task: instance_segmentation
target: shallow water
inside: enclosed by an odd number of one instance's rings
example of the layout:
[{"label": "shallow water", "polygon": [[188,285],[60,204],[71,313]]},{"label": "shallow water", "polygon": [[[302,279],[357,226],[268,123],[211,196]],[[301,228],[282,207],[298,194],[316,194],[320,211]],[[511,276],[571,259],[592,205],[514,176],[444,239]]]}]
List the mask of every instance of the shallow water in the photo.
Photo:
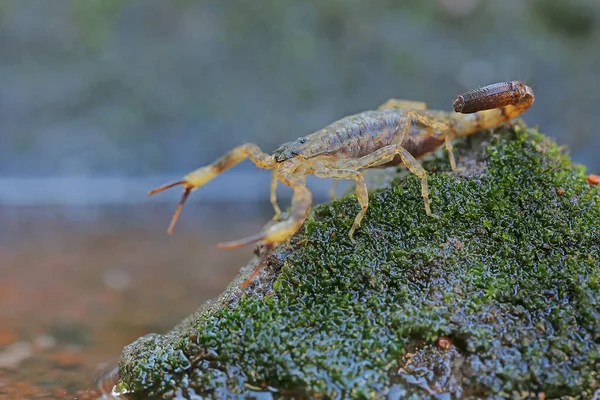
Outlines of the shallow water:
[{"label": "shallow water", "polygon": [[136,205],[101,207],[0,207],[0,399],[34,398],[39,399],[94,399],[101,395],[95,381],[106,370],[114,366],[124,345],[147,333],[167,331],[206,300],[219,294],[232,279],[251,254],[251,247],[228,252],[215,247],[218,241],[237,238],[256,232],[270,217],[271,209],[239,204],[228,205],[189,204],[184,213],[184,217],[173,236],[164,233],[172,211],[172,204],[157,206]]}]

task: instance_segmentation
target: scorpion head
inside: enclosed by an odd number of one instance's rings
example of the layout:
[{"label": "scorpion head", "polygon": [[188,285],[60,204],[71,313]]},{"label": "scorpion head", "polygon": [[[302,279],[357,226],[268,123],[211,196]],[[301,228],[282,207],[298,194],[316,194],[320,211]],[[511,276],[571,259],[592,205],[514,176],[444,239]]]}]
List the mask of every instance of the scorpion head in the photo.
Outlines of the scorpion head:
[{"label": "scorpion head", "polygon": [[294,141],[286,143],[280,146],[273,154],[274,157],[277,162],[282,162],[300,155],[303,153],[303,146],[309,139],[302,137]]}]

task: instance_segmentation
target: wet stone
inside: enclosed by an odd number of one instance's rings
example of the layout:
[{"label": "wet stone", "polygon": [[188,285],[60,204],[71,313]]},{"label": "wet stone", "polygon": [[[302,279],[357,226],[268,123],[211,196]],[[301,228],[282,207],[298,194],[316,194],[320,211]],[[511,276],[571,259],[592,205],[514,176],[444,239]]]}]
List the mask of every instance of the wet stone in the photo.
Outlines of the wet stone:
[{"label": "wet stone", "polygon": [[433,211],[439,218],[425,215],[417,177],[392,171],[391,186],[370,192],[370,208],[352,244],[346,234],[359,208],[353,195],[317,207],[298,234],[275,250],[256,279],[244,292],[238,288],[257,260],[251,261],[221,297],[206,304],[167,334],[143,336],[123,350],[115,389],[131,398],[255,397],[260,398],[509,398],[591,398],[600,384],[600,187],[588,184],[585,168],[575,165],[547,137],[520,125],[481,133],[456,143],[456,154],[464,171],[453,173],[442,150],[422,163],[428,171]]}]

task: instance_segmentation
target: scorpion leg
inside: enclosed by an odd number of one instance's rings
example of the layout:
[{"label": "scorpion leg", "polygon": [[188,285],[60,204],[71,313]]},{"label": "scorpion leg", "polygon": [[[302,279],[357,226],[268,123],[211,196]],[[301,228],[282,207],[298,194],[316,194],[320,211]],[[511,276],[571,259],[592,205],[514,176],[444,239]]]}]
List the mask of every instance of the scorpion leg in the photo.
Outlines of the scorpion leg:
[{"label": "scorpion leg", "polygon": [[385,164],[393,160],[396,155],[400,155],[402,161],[411,172],[421,179],[421,193],[423,198],[426,214],[432,216],[430,205],[429,192],[427,178],[427,173],[414,157],[405,149],[399,145],[394,144],[382,148],[353,162],[343,162],[329,164],[323,163],[316,166],[314,174],[318,177],[327,178],[357,180],[356,193],[361,209],[356,216],[353,224],[349,232],[350,239],[353,240],[353,235],[357,227],[359,226],[367,211],[369,203],[367,187],[362,172],[356,169],[367,168]]},{"label": "scorpion leg", "polygon": [[240,289],[246,288],[253,280],[260,271],[260,270],[273,249],[273,245],[265,245],[260,254],[257,263],[255,267],[250,274],[242,284],[239,285]]},{"label": "scorpion leg", "polygon": [[[329,192],[330,201],[332,201],[336,199],[337,197],[337,188],[339,185],[339,180],[334,178],[331,186]],[[367,172],[368,171],[366,171],[361,171],[361,173],[364,177]]]},{"label": "scorpion leg", "polygon": [[430,206],[429,191],[427,177],[427,173],[423,167],[420,164],[407,150],[400,146],[397,146],[397,150],[404,164],[409,170],[412,173],[421,179],[421,193],[424,203],[427,216],[432,216]]},{"label": "scorpion leg", "polygon": [[450,120],[446,121],[423,112],[416,111],[412,111],[411,114],[421,124],[434,130],[435,134],[445,136],[445,146],[448,153],[451,169],[456,172],[462,170],[456,166],[456,159],[453,150],[453,145],[452,141],[456,136],[455,130]]},{"label": "scorpion leg", "polygon": [[409,171],[421,179],[421,192],[423,199],[426,213],[428,216],[432,216],[430,206],[429,191],[427,179],[427,172],[409,152],[400,145],[389,145],[378,150],[368,155],[361,157],[358,161],[360,168],[367,168],[385,164],[393,160],[396,154],[400,155],[402,161]]},{"label": "scorpion leg", "polygon": [[273,157],[262,152],[258,146],[252,143],[248,143],[235,148],[210,165],[195,170],[183,177],[181,180],[169,183],[150,191],[148,194],[150,196],[176,186],[180,185],[184,188],[184,192],[175,212],[168,229],[168,233],[171,234],[186,200],[191,192],[197,189],[205,184],[222,172],[234,166],[249,157],[258,167],[268,169],[274,168],[276,163]]},{"label": "scorpion leg", "polygon": [[453,145],[452,140],[454,139],[454,135],[447,134],[445,140],[445,146],[448,153],[448,155],[452,171],[456,172],[464,170],[464,168],[458,168],[456,164],[456,161],[455,156],[453,152]]},{"label": "scorpion leg", "polygon": [[438,116],[432,115],[429,111],[421,110],[409,110],[408,116],[413,118],[426,127],[433,129],[436,135],[442,135],[446,136],[449,132],[451,135],[453,131],[452,124],[449,118],[446,121]]},{"label": "scorpion leg", "polygon": [[399,99],[392,98],[378,107],[378,110],[387,109],[407,109],[422,110],[426,110],[427,106],[425,102]]},{"label": "scorpion leg", "polygon": [[312,195],[305,182],[306,179],[304,175],[299,176],[286,172],[279,172],[278,176],[283,183],[292,188],[294,192],[290,212],[290,216],[286,219],[271,226],[262,232],[244,239],[219,244],[218,247],[223,248],[236,248],[248,244],[260,241],[266,245],[276,245],[288,239],[301,227],[309,212],[312,201]]},{"label": "scorpion leg", "polygon": [[277,171],[278,170],[274,169],[272,174],[271,185],[270,201],[274,209],[275,214],[273,218],[274,220],[278,219],[281,214],[281,210],[278,205],[276,195],[277,197],[277,190],[278,178]]},{"label": "scorpion leg", "polygon": [[322,164],[318,165],[315,171],[315,176],[325,178],[356,180],[357,183],[356,188],[356,193],[357,199],[361,207],[361,209],[357,215],[349,232],[350,239],[354,242],[353,236],[354,232],[361,222],[367,211],[369,202],[368,197],[368,190],[363,175],[358,170],[344,169],[337,169],[336,166],[343,168],[344,163],[340,162],[338,165],[334,164],[330,167]]}]

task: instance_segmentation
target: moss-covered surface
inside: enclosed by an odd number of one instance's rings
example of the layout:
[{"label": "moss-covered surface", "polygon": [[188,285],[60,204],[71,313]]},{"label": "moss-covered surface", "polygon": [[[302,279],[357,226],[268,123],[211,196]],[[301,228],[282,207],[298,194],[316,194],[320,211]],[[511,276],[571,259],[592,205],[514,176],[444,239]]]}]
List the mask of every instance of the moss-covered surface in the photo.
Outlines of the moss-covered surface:
[{"label": "moss-covered surface", "polygon": [[[492,397],[528,398],[570,396],[589,398],[600,382],[600,189],[586,182],[583,168],[573,165],[555,144],[533,130],[517,128],[479,134],[458,144],[459,164],[468,168],[461,173],[450,172],[444,154],[425,163],[428,169],[434,218],[425,216],[418,179],[405,173],[387,189],[372,191],[369,211],[352,244],[346,234],[359,207],[353,195],[315,208],[313,215],[289,246],[281,246],[270,258],[262,274],[244,294],[233,284],[220,299],[202,308],[167,335],[148,335],[125,348],[120,366],[121,390],[132,391],[141,398],[204,395],[222,398],[227,393],[245,396],[279,396],[341,398],[407,398]],[[446,349],[438,339],[445,336],[454,344]]]}]

